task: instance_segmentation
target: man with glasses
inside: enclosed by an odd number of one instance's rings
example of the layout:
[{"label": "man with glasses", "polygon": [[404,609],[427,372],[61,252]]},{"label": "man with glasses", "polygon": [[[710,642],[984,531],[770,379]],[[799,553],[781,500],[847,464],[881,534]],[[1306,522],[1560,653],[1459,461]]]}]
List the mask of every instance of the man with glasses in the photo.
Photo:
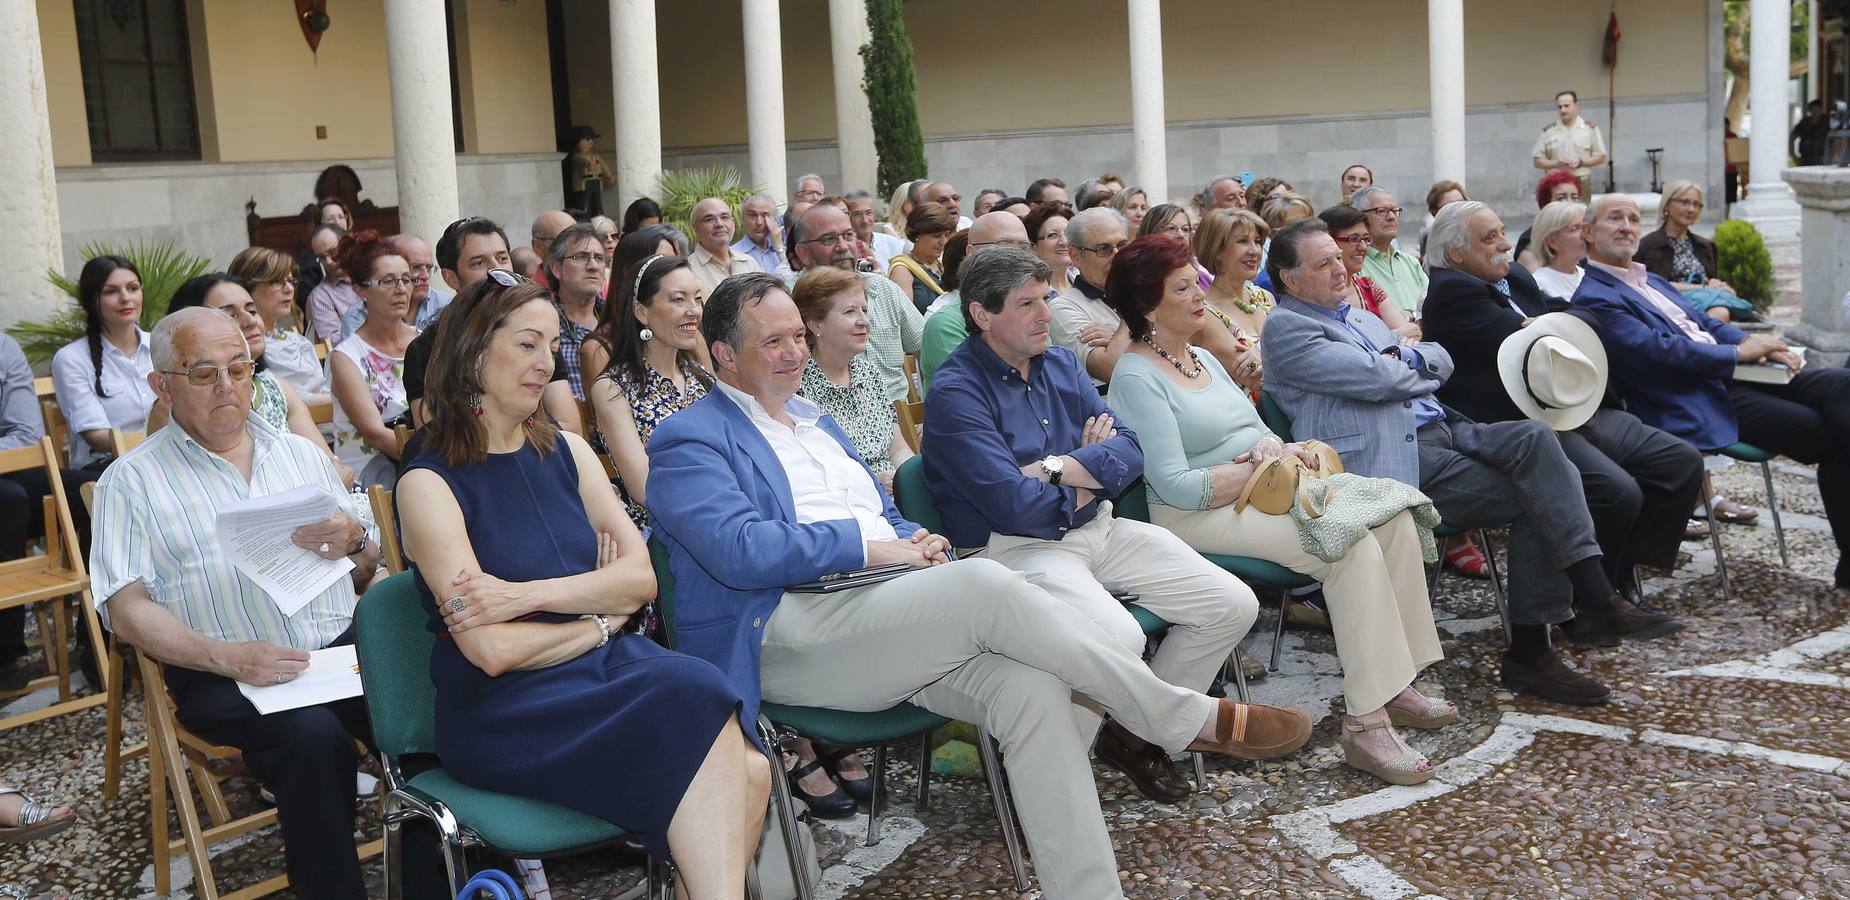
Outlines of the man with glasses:
[{"label": "man with glasses", "polygon": [[[253,361],[235,323],[217,310],[190,307],[168,315],[154,328],[152,388],[171,409],[171,422],[107,469],[94,491],[98,540],[92,556],[92,593],[109,628],[162,664],[180,723],[207,740],[239,749],[248,772],[276,797],[291,888],[302,897],[359,899],[367,896],[354,846],[354,788],[359,760],[353,741],[371,739],[364,698],[355,697],[263,715],[238,686],[274,686],[294,680],[307,668],[311,651],[352,643],[355,599],[380,566],[375,529],[360,502],[341,484],[324,448],[251,415]],[[236,566],[213,534],[219,510],[229,502],[306,487],[317,488],[333,499],[333,515],[288,533],[294,546],[332,562],[351,562],[351,574],[338,577],[289,616]],[[423,858],[407,867],[414,885],[436,875],[434,843],[428,835],[407,836],[406,850]]]},{"label": "man with glasses", "polygon": [[973,223],[969,217],[962,215],[960,209],[961,195],[953,185],[947,182],[933,182],[924,191],[925,200],[943,205],[957,220],[956,230],[963,230],[971,227]]},{"label": "man with glasses", "polygon": [[1122,213],[1108,207],[1096,207],[1078,212],[1067,224],[1068,250],[1079,272],[1071,287],[1053,298],[1050,305],[1053,317],[1050,340],[1075,354],[1101,395],[1105,394],[1113,367],[1130,342],[1129,333],[1114,310],[1106,302],[1103,288],[1114,256],[1128,243],[1129,225]]},{"label": "man with glasses", "polygon": [[[920,352],[923,318],[911,299],[897,285],[881,274],[862,271],[861,275],[867,302],[866,313],[870,328],[867,355],[879,371],[888,401],[902,399],[909,395],[903,357]],[[818,203],[795,215],[791,224],[794,270],[783,276],[787,286],[793,287],[802,270],[815,266],[827,266],[858,271],[860,242],[846,212],[832,204]]]},{"label": "man with glasses", "polygon": [[848,192],[843,198],[847,205],[849,218],[857,240],[869,247],[877,263],[877,271],[888,272],[890,258],[907,251],[907,243],[903,238],[878,230],[875,226],[879,221],[871,194],[867,191],[858,189]]},{"label": "man with glasses", "polygon": [[[937,368],[968,337],[968,326],[962,311],[961,292],[954,288],[939,299],[945,303],[941,308],[936,302],[926,316],[921,348],[917,356],[922,390],[928,391]],[[1009,212],[998,210],[980,216],[971,226],[967,238],[966,259],[986,248],[1001,247],[1028,249],[1032,247],[1023,220]],[[958,272],[946,269],[946,280],[957,278]]]},{"label": "man with glasses", "polygon": [[732,275],[763,270],[757,261],[734,248],[735,220],[729,204],[718,198],[706,198],[695,204],[691,217],[697,245],[689,256],[690,268],[702,283],[705,293],[710,295],[722,280]]},{"label": "man with glasses", "polygon": [[800,176],[796,181],[791,197],[792,201],[804,201],[812,204],[820,201],[825,194],[825,183],[821,176],[817,174],[811,173]]},{"label": "man with glasses", "polygon": [[[406,321],[421,331],[426,330],[435,323],[438,315],[454,298],[454,294],[435,285],[439,269],[429,244],[417,236],[409,233],[392,236],[387,243],[408,261],[413,285]],[[362,325],[366,319],[366,306],[362,303],[349,308],[341,319],[341,337],[331,343],[338,344]]]},{"label": "man with glasses", "polygon": [[559,352],[575,399],[584,400],[580,355],[582,342],[597,326],[603,307],[599,294],[604,284],[610,263],[595,227],[581,222],[561,231],[549,249],[546,266],[554,285],[554,301],[560,316]]},{"label": "man with glasses", "polygon": [[784,263],[781,238],[778,234],[779,220],[774,200],[768,195],[760,194],[749,199],[741,206],[746,228],[744,235],[731,245],[731,249],[750,257],[762,271],[773,272],[779,269]]},{"label": "man with glasses", "polygon": [[1396,203],[1394,195],[1382,188],[1370,186],[1358,189],[1350,197],[1349,204],[1362,212],[1366,218],[1370,242],[1363,264],[1363,272],[1388,294],[1390,301],[1410,318],[1418,320],[1421,303],[1428,287],[1428,277],[1418,258],[1398,249],[1395,242],[1399,234],[1403,209]]}]

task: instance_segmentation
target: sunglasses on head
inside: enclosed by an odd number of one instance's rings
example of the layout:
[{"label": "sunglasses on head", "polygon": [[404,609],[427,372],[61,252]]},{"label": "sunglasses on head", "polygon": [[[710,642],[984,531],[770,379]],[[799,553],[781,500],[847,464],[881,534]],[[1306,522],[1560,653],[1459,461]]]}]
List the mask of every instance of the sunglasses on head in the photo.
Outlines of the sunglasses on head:
[{"label": "sunglasses on head", "polygon": [[531,279],[505,269],[493,268],[486,273],[486,277],[505,287],[511,287],[524,283],[532,283]]}]

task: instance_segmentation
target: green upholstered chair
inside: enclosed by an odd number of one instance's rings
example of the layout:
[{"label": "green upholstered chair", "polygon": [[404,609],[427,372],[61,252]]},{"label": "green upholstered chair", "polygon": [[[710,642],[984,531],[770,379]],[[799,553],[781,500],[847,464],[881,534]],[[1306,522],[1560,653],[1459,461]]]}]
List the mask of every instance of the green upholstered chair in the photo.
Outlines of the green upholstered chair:
[{"label": "green upholstered chair", "polygon": [[[436,759],[435,716],[436,689],[429,676],[429,659],[436,637],[428,631],[411,572],[401,572],[373,586],[358,603],[355,614],[357,651],[369,714],[386,781],[384,851],[387,897],[401,896],[402,823],[415,818],[428,819],[438,830],[452,896],[468,878],[467,848],[486,847],[516,858],[544,858],[574,854],[612,844],[626,834],[622,827],[553,803],[485,790],[460,783],[446,773]],[[651,857],[648,868],[648,888],[652,892],[665,886],[664,865]]]},{"label": "green upholstered chair", "polygon": [[[777,744],[776,729],[783,729],[783,733],[856,749],[873,747],[876,757],[870,773],[874,782],[865,845],[872,846],[879,841],[885,802],[884,780],[888,748],[894,742],[915,737],[919,739],[917,810],[928,808],[931,765],[931,733],[952,721],[908,702],[877,712],[855,712],[785,705],[761,700],[760,717],[767,747]],[[997,753],[987,732],[978,726],[979,750],[1018,890],[1027,891],[1030,887]],[[652,538],[649,544],[658,583],[657,604],[668,639],[673,643],[675,583],[664,544]],[[790,804],[786,777],[772,778],[780,803]],[[780,774],[784,770],[777,754],[773,754],[773,771]]]}]

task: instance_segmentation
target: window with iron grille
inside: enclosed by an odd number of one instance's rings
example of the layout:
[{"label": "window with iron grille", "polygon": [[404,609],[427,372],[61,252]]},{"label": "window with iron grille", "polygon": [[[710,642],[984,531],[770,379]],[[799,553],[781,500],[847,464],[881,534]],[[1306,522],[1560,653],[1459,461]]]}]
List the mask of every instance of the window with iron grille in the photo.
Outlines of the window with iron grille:
[{"label": "window with iron grille", "polygon": [[99,162],[198,159],[200,155],[195,101],[184,0],[74,0],[87,120],[93,159]]}]

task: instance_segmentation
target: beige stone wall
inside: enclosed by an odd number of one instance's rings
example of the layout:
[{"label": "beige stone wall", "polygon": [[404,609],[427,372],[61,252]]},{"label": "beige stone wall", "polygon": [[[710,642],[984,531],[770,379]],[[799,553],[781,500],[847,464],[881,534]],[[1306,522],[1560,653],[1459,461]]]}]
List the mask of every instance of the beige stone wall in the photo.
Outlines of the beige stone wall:
[{"label": "beige stone wall", "polygon": [[507,6],[497,0],[464,0],[453,4],[456,28],[457,77],[464,129],[463,148],[466,153],[500,154],[553,151],[556,146],[552,110],[552,84],[544,3],[532,2]]},{"label": "beige stone wall", "polygon": [[73,5],[63,0],[37,0],[36,4],[46,84],[47,103],[50,111],[54,159],[57,165],[88,165],[92,160],[85,112],[81,70],[78,55]]}]

